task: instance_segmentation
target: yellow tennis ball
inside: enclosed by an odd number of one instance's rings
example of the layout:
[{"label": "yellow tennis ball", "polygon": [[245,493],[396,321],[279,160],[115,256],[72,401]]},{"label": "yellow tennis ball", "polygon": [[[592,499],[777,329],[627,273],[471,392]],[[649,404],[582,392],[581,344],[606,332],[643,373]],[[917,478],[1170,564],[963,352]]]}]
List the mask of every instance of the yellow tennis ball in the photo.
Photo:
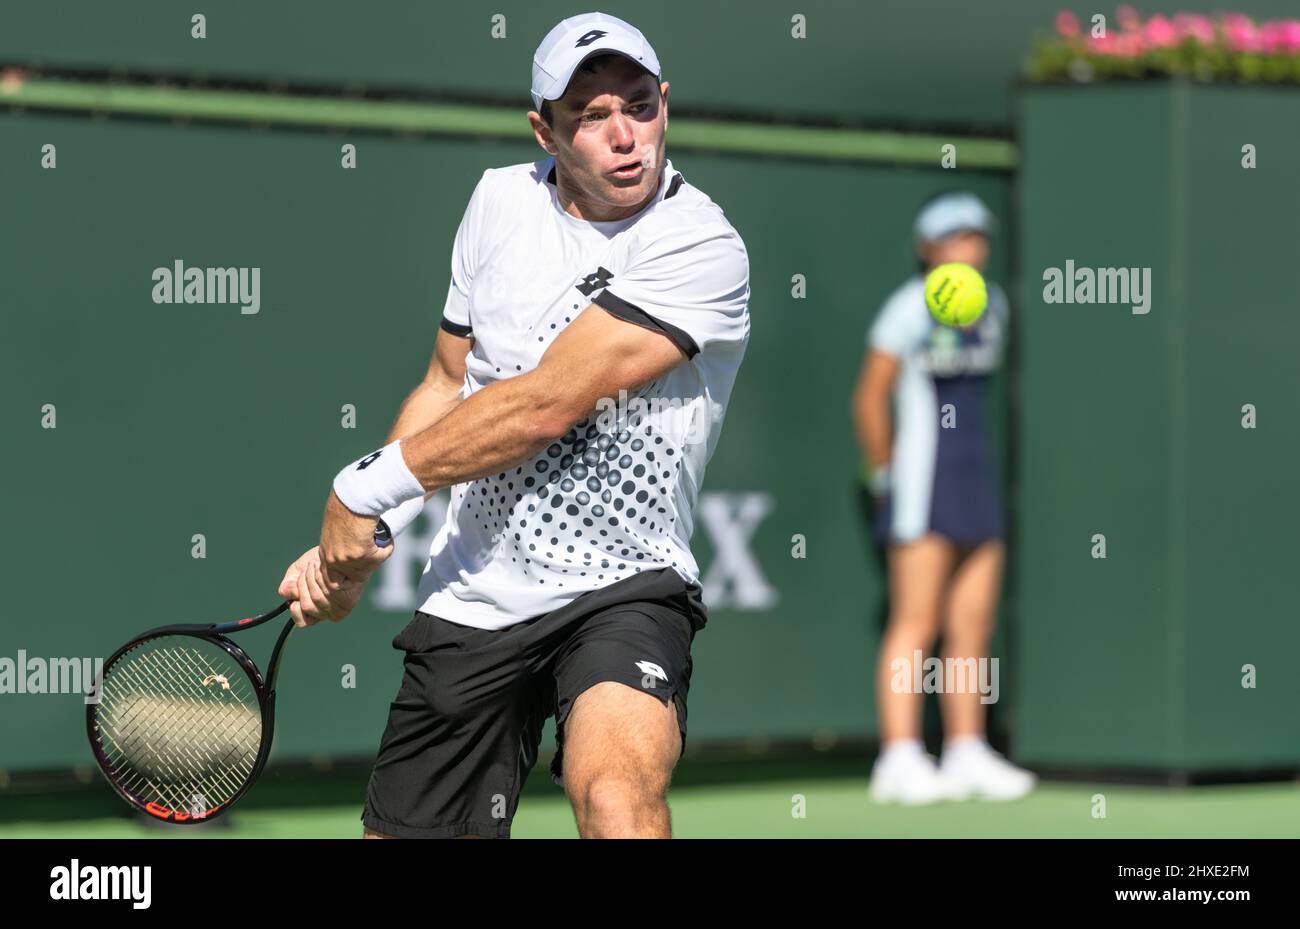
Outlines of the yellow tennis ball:
[{"label": "yellow tennis ball", "polygon": [[968,325],[978,320],[987,307],[987,292],[984,279],[976,269],[964,263],[954,262],[938,266],[927,275],[925,282],[925,299],[932,316],[940,323],[952,326]]}]

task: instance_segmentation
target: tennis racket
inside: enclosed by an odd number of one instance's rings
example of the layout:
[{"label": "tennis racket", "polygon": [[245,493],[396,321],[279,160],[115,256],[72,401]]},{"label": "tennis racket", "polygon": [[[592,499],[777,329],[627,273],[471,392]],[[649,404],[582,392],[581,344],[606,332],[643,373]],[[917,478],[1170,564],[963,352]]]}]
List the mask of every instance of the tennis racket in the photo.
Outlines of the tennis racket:
[{"label": "tennis racket", "polygon": [[[165,822],[188,824],[208,821],[228,810],[248,790],[264,768],[273,740],[276,678],[283,648],[295,622],[288,619],[273,646],[265,677],[242,647],[226,636],[268,623],[289,609],[288,601],[261,615],[223,623],[166,625],[139,634],[106,661],[99,689],[100,702],[87,705],[87,733],[96,762],[116,792],[135,809]],[[375,530],[375,546],[384,548],[393,542],[387,525],[381,520]]]}]

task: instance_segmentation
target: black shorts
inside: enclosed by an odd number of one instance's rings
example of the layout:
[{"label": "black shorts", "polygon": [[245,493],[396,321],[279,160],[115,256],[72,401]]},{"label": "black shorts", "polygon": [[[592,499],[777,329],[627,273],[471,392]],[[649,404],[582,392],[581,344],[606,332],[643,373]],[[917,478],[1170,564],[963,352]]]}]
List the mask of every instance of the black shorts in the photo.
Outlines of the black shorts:
[{"label": "black shorts", "polygon": [[617,681],[675,703],[684,748],[693,636],[707,621],[698,585],[686,583],[672,568],[640,573],[583,595],[558,610],[498,631],[467,627],[419,611],[392,644],[406,653],[404,679],[393,703],[369,784],[362,822],[372,831],[403,838],[460,836],[508,837],[522,786],[537,759],[544,721],[553,714],[557,722],[557,752],[550,768],[553,780],[562,782],[563,726],[578,695],[599,682]]}]

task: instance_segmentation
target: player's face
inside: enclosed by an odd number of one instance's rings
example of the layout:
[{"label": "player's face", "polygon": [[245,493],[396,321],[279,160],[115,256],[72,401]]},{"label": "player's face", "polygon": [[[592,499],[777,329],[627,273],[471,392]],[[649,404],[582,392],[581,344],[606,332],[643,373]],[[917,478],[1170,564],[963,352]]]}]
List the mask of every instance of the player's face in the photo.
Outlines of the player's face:
[{"label": "player's face", "polygon": [[974,231],[962,231],[933,242],[927,243],[921,250],[923,260],[931,268],[950,262],[961,262],[983,271],[989,256],[989,240],[984,234]]},{"label": "player's face", "polygon": [[573,201],[568,211],[588,221],[616,220],[635,214],[655,193],[664,157],[668,83],[658,84],[654,77],[627,59],[613,58],[601,64],[594,73],[576,74],[564,97],[552,105],[553,123],[548,137],[555,154],[564,193]]}]

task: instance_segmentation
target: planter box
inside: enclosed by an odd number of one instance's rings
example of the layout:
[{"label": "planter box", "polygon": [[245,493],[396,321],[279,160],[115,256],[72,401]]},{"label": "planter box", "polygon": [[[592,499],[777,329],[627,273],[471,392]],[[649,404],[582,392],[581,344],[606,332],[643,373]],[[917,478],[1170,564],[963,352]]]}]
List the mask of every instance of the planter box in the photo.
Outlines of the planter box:
[{"label": "planter box", "polygon": [[[1300,429],[1300,90],[1157,83],[1023,89],[1020,115],[1023,167],[1018,193],[1018,497],[1014,524],[1017,724],[1016,757],[1044,767],[1149,770],[1179,776],[1300,767],[1300,626],[1297,607]],[[1044,298],[1044,270],[1072,267],[1150,269],[1147,313],[1117,303],[1053,303]],[[1241,167],[1245,144],[1256,146],[1258,168]],[[1258,428],[1242,428],[1244,405],[1255,405]],[[1094,534],[1105,535],[1106,558],[1093,558]],[[1247,664],[1256,669],[1256,687],[1242,687]]]}]

